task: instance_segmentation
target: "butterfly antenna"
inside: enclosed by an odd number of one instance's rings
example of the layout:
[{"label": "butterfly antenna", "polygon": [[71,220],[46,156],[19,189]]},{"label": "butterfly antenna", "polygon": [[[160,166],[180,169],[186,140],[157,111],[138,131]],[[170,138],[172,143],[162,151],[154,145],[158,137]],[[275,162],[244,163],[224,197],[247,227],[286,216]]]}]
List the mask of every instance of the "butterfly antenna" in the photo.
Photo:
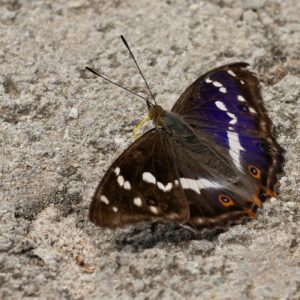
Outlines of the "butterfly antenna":
[{"label": "butterfly antenna", "polygon": [[129,88],[124,87],[117,83],[111,80],[100,74],[92,69],[88,67],[85,67],[87,70],[96,75],[100,77],[108,82],[121,88],[122,89],[143,99],[146,101],[148,107],[152,107],[153,105],[148,99],[133,91],[128,89]]},{"label": "butterfly antenna", "polygon": [[131,56],[134,61],[136,66],[144,81],[151,96],[154,101],[155,105],[157,105],[156,101],[145,78],[136,60],[127,42],[123,35],[121,35],[121,38],[124,44],[128,50]]}]

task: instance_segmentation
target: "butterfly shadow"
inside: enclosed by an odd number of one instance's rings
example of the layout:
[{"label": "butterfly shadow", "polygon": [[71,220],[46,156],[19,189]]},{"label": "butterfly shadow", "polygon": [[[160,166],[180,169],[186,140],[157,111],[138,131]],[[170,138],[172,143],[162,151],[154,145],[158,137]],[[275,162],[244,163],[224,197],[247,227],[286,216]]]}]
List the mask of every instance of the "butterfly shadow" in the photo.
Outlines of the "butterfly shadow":
[{"label": "butterfly shadow", "polygon": [[199,232],[195,231],[190,228],[181,226],[175,223],[165,224],[155,223],[150,224],[142,224],[129,228],[125,231],[123,231],[116,236],[115,241],[116,246],[119,251],[121,251],[125,248],[130,247],[137,251],[140,250],[147,249],[155,247],[158,243],[171,243],[178,244],[182,242],[190,241],[195,240],[204,240],[213,241],[218,238],[219,234],[220,234],[227,230],[223,228],[216,228]]}]

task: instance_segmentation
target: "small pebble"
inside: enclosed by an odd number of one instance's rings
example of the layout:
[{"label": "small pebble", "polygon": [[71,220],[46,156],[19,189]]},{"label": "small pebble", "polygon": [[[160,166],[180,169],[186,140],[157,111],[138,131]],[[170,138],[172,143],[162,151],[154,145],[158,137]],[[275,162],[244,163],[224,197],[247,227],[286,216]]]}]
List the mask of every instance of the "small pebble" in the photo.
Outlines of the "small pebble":
[{"label": "small pebble", "polygon": [[69,117],[73,119],[77,119],[79,115],[79,111],[78,108],[74,107],[70,110]]}]

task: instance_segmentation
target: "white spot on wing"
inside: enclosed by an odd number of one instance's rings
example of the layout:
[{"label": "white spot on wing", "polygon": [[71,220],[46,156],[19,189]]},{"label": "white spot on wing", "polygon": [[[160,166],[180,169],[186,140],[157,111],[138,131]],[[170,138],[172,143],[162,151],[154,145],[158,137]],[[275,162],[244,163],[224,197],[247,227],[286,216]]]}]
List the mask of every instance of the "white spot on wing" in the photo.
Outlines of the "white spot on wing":
[{"label": "white spot on wing", "polygon": [[100,201],[106,204],[107,206],[109,203],[109,201],[106,196],[102,195],[101,194]]},{"label": "white spot on wing", "polygon": [[227,115],[231,118],[233,119],[228,122],[231,124],[236,124],[237,123],[237,119],[235,115],[233,113],[227,112]]},{"label": "white spot on wing", "polygon": [[168,183],[166,186],[160,182],[157,182],[157,185],[159,189],[165,192],[169,191],[171,190],[173,185],[171,184],[173,183]]},{"label": "white spot on wing", "polygon": [[142,177],[145,182],[156,184],[156,178],[149,172],[144,172]]},{"label": "white spot on wing", "polygon": [[252,113],[256,113],[255,109],[251,107],[249,107],[249,111]]},{"label": "white spot on wing", "polygon": [[165,191],[170,191],[171,190],[173,186],[172,183],[168,183],[165,187]]},{"label": "white spot on wing", "polygon": [[185,178],[180,178],[180,182],[183,189],[190,189],[194,191],[199,194],[200,194],[200,192],[199,188],[197,184],[197,180],[193,179]]},{"label": "white spot on wing", "polygon": [[237,133],[232,131],[227,131],[227,134],[229,146],[230,148],[229,153],[233,160],[233,161],[237,168],[241,170],[241,166],[239,156],[240,158],[239,151],[240,150],[245,150],[241,145],[239,139],[239,138]]},{"label": "white spot on wing", "polygon": [[238,95],[237,97],[238,101],[245,102],[246,100],[245,99],[242,95]]},{"label": "white spot on wing", "polygon": [[157,184],[158,188],[164,191],[165,187],[161,182],[157,182]]},{"label": "white spot on wing", "polygon": [[112,208],[115,213],[119,210],[118,209],[116,206],[112,206],[114,207]]},{"label": "white spot on wing", "polygon": [[131,189],[131,186],[129,182],[127,180],[124,184],[124,189],[129,190]]},{"label": "white spot on wing", "polygon": [[159,182],[156,181],[156,179],[152,173],[148,172],[144,172],[142,176],[143,180],[146,182],[154,184],[157,184],[157,187],[161,190],[165,192],[170,191],[172,189],[173,185],[172,183],[169,183],[165,185],[163,183]]},{"label": "white spot on wing", "polygon": [[120,173],[120,168],[118,167],[116,167],[114,171],[114,172],[116,175],[117,177]]},{"label": "white spot on wing", "polygon": [[196,193],[201,194],[201,189],[210,188],[219,188],[223,186],[214,181],[211,181],[204,178],[195,179],[185,178],[180,178],[180,182],[182,186],[183,189],[190,189],[196,192]]},{"label": "white spot on wing", "polygon": [[[242,168],[240,162],[240,150],[246,150],[241,146],[238,134],[236,132],[232,131],[234,129],[230,126],[229,125],[227,133],[229,148],[229,153],[234,163],[239,170],[243,169]],[[232,119],[229,122],[229,124],[236,124],[238,120],[237,119],[237,118],[233,113],[229,112],[226,106],[223,102],[219,101],[216,101],[215,104],[217,107],[223,111],[226,111],[227,115]]]},{"label": "white spot on wing", "polygon": [[205,82],[206,80],[206,83],[211,83],[213,81],[209,78],[206,78]]},{"label": "white spot on wing", "polygon": [[224,87],[222,87],[218,90],[223,93],[227,93],[227,89]]},{"label": "white spot on wing", "polygon": [[220,101],[215,101],[215,105],[221,110],[223,111],[227,111],[227,109],[224,103]]},{"label": "white spot on wing", "polygon": [[117,179],[118,184],[122,187],[124,184],[124,177],[121,175],[119,175]]},{"label": "white spot on wing", "polygon": [[154,206],[149,206],[149,209],[152,213],[157,215],[158,213],[158,208]]},{"label": "white spot on wing", "polygon": [[134,206],[135,205],[139,207],[143,206],[142,205],[142,199],[139,197],[137,197],[133,199]]},{"label": "white spot on wing", "polygon": [[201,186],[201,190],[203,188],[219,188],[223,186],[218,183],[214,181],[209,180],[204,178],[199,178],[197,181],[198,185]]},{"label": "white spot on wing", "polygon": [[115,173],[117,177],[117,181],[120,187],[122,187],[127,190],[130,190],[131,188],[130,182],[129,181],[125,181],[124,177],[121,174],[120,176],[120,171],[121,171],[119,167],[117,167],[114,169],[114,173]]},{"label": "white spot on wing", "polygon": [[244,81],[242,80],[240,80],[241,84],[244,85]]},{"label": "white spot on wing", "polygon": [[222,87],[223,85],[223,84],[217,81],[213,81],[213,85],[217,87]]},{"label": "white spot on wing", "polygon": [[236,77],[236,75],[232,70],[228,70],[227,73],[234,77]]}]

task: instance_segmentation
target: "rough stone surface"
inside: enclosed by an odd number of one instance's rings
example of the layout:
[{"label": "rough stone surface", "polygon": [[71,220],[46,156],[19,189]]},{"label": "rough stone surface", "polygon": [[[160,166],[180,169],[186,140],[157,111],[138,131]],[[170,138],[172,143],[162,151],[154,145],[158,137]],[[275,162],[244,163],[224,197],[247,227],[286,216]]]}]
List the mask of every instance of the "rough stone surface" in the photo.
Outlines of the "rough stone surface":
[{"label": "rough stone surface", "polygon": [[[2,0],[0,7],[0,198],[0,299],[262,299],[300,299],[300,209],[299,202],[300,182],[299,178],[300,160],[299,92],[300,80],[300,31],[299,18],[300,4],[299,0],[195,1],[172,0],[168,1],[98,1],[94,0],[50,1]],[[110,164],[132,141],[132,129],[147,111],[143,101],[96,78],[84,70],[85,65],[93,67],[125,86],[145,95],[146,89],[119,37],[121,33],[127,37],[158,100],[164,107],[169,108],[187,85],[208,69],[225,63],[243,60],[250,63],[261,79],[266,106],[273,121],[277,138],[287,151],[285,173],[281,180],[281,192],[277,201],[267,203],[257,219],[244,225],[232,227],[228,231],[196,234],[175,225],[158,226],[153,232],[148,224],[115,231],[98,229],[86,220],[90,199],[100,179]]]}]

